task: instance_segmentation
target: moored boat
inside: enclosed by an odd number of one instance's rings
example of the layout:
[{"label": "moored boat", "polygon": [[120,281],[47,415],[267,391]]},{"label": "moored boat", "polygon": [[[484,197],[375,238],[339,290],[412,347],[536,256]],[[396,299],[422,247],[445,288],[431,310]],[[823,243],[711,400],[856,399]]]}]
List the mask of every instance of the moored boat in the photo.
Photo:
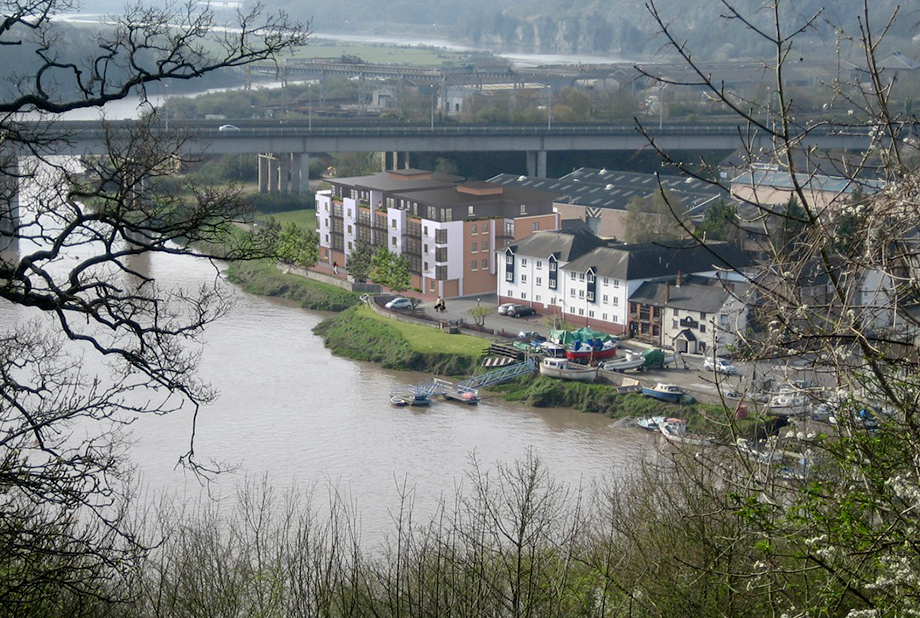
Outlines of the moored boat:
[{"label": "moored boat", "polygon": [[643,395],[663,401],[672,403],[676,403],[680,402],[684,395],[683,391],[678,386],[671,384],[659,383],[653,388],[643,386],[641,391]]},{"label": "moored boat", "polygon": [[541,361],[540,368],[541,375],[560,379],[592,382],[596,380],[598,371],[597,367],[590,367],[571,362],[567,359],[549,358],[545,358]]},{"label": "moored boat", "polygon": [[689,433],[687,427],[687,422],[685,419],[669,418],[659,425],[659,430],[664,437],[670,441],[685,444],[700,446],[710,445],[711,441],[706,437]]}]

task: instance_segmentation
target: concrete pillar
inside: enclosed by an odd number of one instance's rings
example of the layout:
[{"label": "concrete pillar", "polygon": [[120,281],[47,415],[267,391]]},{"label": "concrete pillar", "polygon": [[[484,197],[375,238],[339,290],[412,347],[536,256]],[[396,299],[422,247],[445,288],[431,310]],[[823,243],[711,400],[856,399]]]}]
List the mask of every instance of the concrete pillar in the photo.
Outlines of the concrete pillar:
[{"label": "concrete pillar", "polygon": [[7,176],[0,179],[0,251],[15,250],[19,243],[15,237],[15,231],[19,224],[19,205],[18,178]]},{"label": "concrete pillar", "polygon": [[411,167],[410,162],[410,152],[405,152],[404,155],[404,169],[408,169]]},{"label": "concrete pillar", "polygon": [[278,155],[279,167],[279,193],[290,193],[291,161],[291,153],[283,153]]},{"label": "concrete pillar", "polygon": [[291,180],[291,192],[297,194],[305,194],[309,193],[309,153],[292,153]]},{"label": "concrete pillar", "polygon": [[381,153],[382,156],[380,157],[381,161],[381,171],[385,171],[384,172],[388,170],[388,153],[385,151]]},{"label": "concrete pillar", "polygon": [[537,151],[536,170],[536,176],[539,178],[546,178],[547,172],[547,153],[545,150]]},{"label": "concrete pillar", "polygon": [[279,160],[273,155],[271,155],[268,160],[269,175],[269,183],[268,192],[272,194],[277,194],[280,190]]},{"label": "concrete pillar", "polygon": [[270,168],[270,155],[262,153],[258,154],[258,178],[259,192],[263,194],[269,192]]},{"label": "concrete pillar", "polygon": [[537,158],[537,153],[533,151],[526,152],[526,157],[527,175],[531,177],[536,176]]},{"label": "concrete pillar", "polygon": [[391,169],[400,169],[399,164],[399,155],[398,151],[394,151],[390,154],[392,154],[392,165]]}]

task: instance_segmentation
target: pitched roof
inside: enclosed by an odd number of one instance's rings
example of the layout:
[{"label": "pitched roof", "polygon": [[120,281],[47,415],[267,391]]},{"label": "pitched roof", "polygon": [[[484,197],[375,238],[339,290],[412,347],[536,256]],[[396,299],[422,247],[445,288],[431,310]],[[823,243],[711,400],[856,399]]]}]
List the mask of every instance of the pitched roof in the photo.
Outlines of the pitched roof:
[{"label": "pitched roof", "polygon": [[584,272],[593,267],[597,275],[627,280],[653,279],[674,275],[707,272],[718,270],[744,268],[751,264],[750,258],[735,246],[722,242],[709,242],[703,245],[693,239],[665,242],[626,244],[599,247],[567,263],[562,269],[577,272]]},{"label": "pitched roof", "polygon": [[671,278],[665,281],[651,281],[643,283],[629,298],[630,302],[636,302],[648,305],[712,313],[716,313],[724,306],[730,295],[725,282],[716,278],[689,276],[684,278],[680,286],[676,286],[676,278]]},{"label": "pitched roof", "polygon": [[553,254],[557,254],[558,259],[565,262],[572,260],[601,246],[606,242],[589,231],[582,229],[571,231],[539,231],[509,247],[515,254],[540,258],[547,258]]}]

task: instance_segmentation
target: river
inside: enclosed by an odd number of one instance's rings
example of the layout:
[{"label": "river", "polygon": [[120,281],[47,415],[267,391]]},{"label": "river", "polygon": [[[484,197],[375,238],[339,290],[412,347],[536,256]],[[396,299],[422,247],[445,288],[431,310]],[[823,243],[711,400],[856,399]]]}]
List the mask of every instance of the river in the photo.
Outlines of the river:
[{"label": "river", "polygon": [[[235,472],[219,477],[210,493],[226,495],[245,477],[267,477],[276,487],[319,487],[318,495],[325,496],[324,488],[333,487],[351,498],[366,538],[376,539],[391,528],[389,510],[399,505],[398,484],[414,488],[417,515],[432,513],[441,496],[450,496],[464,477],[474,454],[485,468],[522,459],[532,448],[558,480],[578,484],[617,474],[653,450],[654,437],[599,415],[564,409],[533,409],[488,397],[477,407],[437,401],[429,409],[397,408],[388,403],[391,390],[432,378],[428,375],[384,370],[375,365],[334,357],[311,331],[323,316],[270,299],[248,295],[227,284],[236,302],[230,314],[207,328],[201,350],[200,375],[221,393],[217,401],[199,411],[195,452],[200,461],[216,460],[235,467]],[[186,450],[191,432],[191,412],[180,412],[167,417],[142,417],[131,428],[134,444],[129,451],[146,494],[152,498],[166,493],[178,500],[195,501],[202,491],[196,478],[175,464]],[[214,282],[214,267],[186,256],[152,255],[134,267],[148,270],[162,286],[192,289]],[[0,303],[0,325],[27,318],[35,313]]]}]

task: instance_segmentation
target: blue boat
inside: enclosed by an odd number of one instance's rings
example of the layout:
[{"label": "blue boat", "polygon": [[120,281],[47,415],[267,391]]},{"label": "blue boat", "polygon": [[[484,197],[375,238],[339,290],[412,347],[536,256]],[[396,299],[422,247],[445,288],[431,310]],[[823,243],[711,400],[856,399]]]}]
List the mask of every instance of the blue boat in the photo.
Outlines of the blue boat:
[{"label": "blue boat", "polygon": [[663,401],[673,403],[679,403],[684,395],[683,391],[677,386],[672,384],[659,383],[653,388],[643,386],[641,391],[643,395]]}]

